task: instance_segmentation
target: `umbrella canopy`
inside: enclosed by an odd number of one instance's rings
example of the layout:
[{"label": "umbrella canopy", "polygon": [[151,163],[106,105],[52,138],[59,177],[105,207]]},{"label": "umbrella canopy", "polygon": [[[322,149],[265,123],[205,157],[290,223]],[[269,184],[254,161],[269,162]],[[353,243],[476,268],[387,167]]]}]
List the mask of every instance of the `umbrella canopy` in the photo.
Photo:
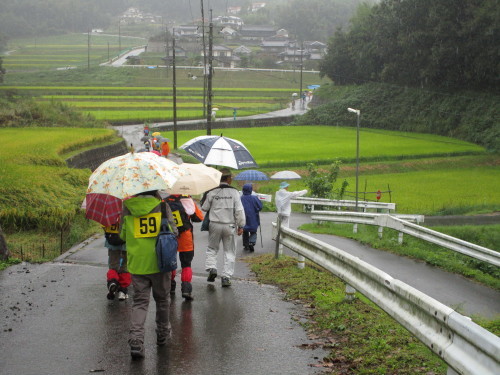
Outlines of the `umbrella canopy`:
[{"label": "umbrella canopy", "polygon": [[91,193],[86,195],[85,200],[85,204],[86,218],[93,220],[105,226],[110,226],[117,223],[122,212],[122,199],[110,195],[97,193]]},{"label": "umbrella canopy", "polygon": [[159,136],[162,134],[159,132],[153,132],[152,135],[154,137]]},{"label": "umbrella canopy", "polygon": [[240,141],[222,136],[199,136],[187,142],[180,147],[192,155],[204,164],[213,165],[226,166],[235,169],[254,168],[258,166],[250,153]]},{"label": "umbrella canopy", "polygon": [[297,179],[301,179],[301,176],[295,172],[291,171],[281,171],[276,173],[270,177],[271,179],[286,180],[284,179],[290,180]]},{"label": "umbrella canopy", "polygon": [[262,181],[269,180],[269,177],[264,173],[257,170],[247,170],[242,172],[235,176],[234,180],[243,181]]},{"label": "umbrella canopy", "polygon": [[94,193],[98,193],[111,195],[121,199],[146,191],[167,189],[173,186],[177,179],[181,176],[189,173],[180,166],[172,161],[158,156],[150,152],[142,153],[130,153],[110,159],[101,164],[92,174],[89,179],[87,194]]},{"label": "umbrella canopy", "polygon": [[191,174],[182,176],[176,181],[172,188],[166,190],[171,194],[181,194],[196,195],[204,193],[206,191],[219,186],[222,173],[216,169],[202,164],[197,164],[183,163],[182,167],[187,170]]},{"label": "umbrella canopy", "polygon": [[149,141],[152,137],[148,135],[149,136],[144,136],[140,139],[142,142]]}]

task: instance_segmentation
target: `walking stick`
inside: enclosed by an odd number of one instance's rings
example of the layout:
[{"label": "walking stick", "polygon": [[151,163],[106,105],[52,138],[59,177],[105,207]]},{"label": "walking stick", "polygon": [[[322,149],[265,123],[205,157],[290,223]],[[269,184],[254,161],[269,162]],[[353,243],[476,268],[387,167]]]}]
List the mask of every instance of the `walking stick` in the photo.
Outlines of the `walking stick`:
[{"label": "walking stick", "polygon": [[259,225],[260,236],[261,240],[261,248],[263,248],[263,244],[262,235],[261,226]]}]

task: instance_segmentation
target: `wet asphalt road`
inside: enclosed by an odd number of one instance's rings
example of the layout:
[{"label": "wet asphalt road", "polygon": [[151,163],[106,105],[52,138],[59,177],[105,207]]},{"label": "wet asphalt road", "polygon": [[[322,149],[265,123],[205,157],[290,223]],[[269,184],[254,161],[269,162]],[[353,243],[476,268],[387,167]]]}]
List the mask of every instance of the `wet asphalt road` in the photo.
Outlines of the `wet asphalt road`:
[{"label": "wet asphalt road", "polygon": [[[146,327],[146,359],[139,362],[130,360],[127,342],[128,322],[131,300],[123,302],[106,300],[105,280],[107,256],[102,236],[97,236],[74,248],[52,263],[38,265],[24,264],[14,266],[0,273],[0,362],[0,375],[88,374],[93,370],[104,370],[103,374],[312,374],[319,370],[309,365],[319,363],[325,352],[320,349],[306,349],[300,348],[313,344],[297,321],[305,320],[305,313],[301,307],[290,302],[284,302],[282,293],[273,287],[257,284],[243,259],[250,255],[242,251],[240,238],[236,268],[232,287],[222,289],[218,278],[215,283],[207,283],[204,268],[204,254],[208,233],[199,231],[199,224],[195,224],[195,258],[193,264],[194,302],[184,302],[179,294],[172,299],[171,316],[173,335],[172,343],[166,349],[155,346],[154,302],[150,306]],[[500,293],[457,276],[409,259],[378,251],[349,240],[332,236],[319,235],[318,238],[357,256],[442,302],[468,314],[495,316],[500,312]],[[255,254],[274,253],[274,243],[271,239],[270,223],[276,216],[272,213],[262,213],[263,248],[258,242]],[[307,214],[293,214],[290,227],[295,227],[308,220]],[[223,259],[219,253],[219,266]]]}]

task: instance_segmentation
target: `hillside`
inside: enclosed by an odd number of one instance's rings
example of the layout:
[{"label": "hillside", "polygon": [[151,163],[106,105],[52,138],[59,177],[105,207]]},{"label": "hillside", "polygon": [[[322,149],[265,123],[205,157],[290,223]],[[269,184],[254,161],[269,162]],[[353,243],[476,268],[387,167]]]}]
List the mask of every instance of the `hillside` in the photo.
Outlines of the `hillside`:
[{"label": "hillside", "polygon": [[302,124],[333,125],[349,125],[356,126],[356,116],[346,110],[349,107],[361,110],[360,127],[364,127],[443,135],[475,143],[484,146],[492,152],[500,152],[500,98],[496,94],[465,91],[434,91],[403,87],[395,85],[375,83],[370,83],[365,85],[345,86],[324,85],[316,92],[313,103],[314,108],[298,121]]}]

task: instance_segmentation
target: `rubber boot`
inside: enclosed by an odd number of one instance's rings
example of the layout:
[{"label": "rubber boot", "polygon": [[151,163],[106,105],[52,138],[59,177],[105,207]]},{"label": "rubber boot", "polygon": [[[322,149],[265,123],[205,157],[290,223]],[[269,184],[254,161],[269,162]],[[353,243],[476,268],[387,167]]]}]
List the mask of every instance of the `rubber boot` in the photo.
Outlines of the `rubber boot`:
[{"label": "rubber boot", "polygon": [[194,299],[192,295],[192,284],[189,282],[183,282],[181,283],[181,287],[182,297],[184,298],[188,301],[190,301]]}]

